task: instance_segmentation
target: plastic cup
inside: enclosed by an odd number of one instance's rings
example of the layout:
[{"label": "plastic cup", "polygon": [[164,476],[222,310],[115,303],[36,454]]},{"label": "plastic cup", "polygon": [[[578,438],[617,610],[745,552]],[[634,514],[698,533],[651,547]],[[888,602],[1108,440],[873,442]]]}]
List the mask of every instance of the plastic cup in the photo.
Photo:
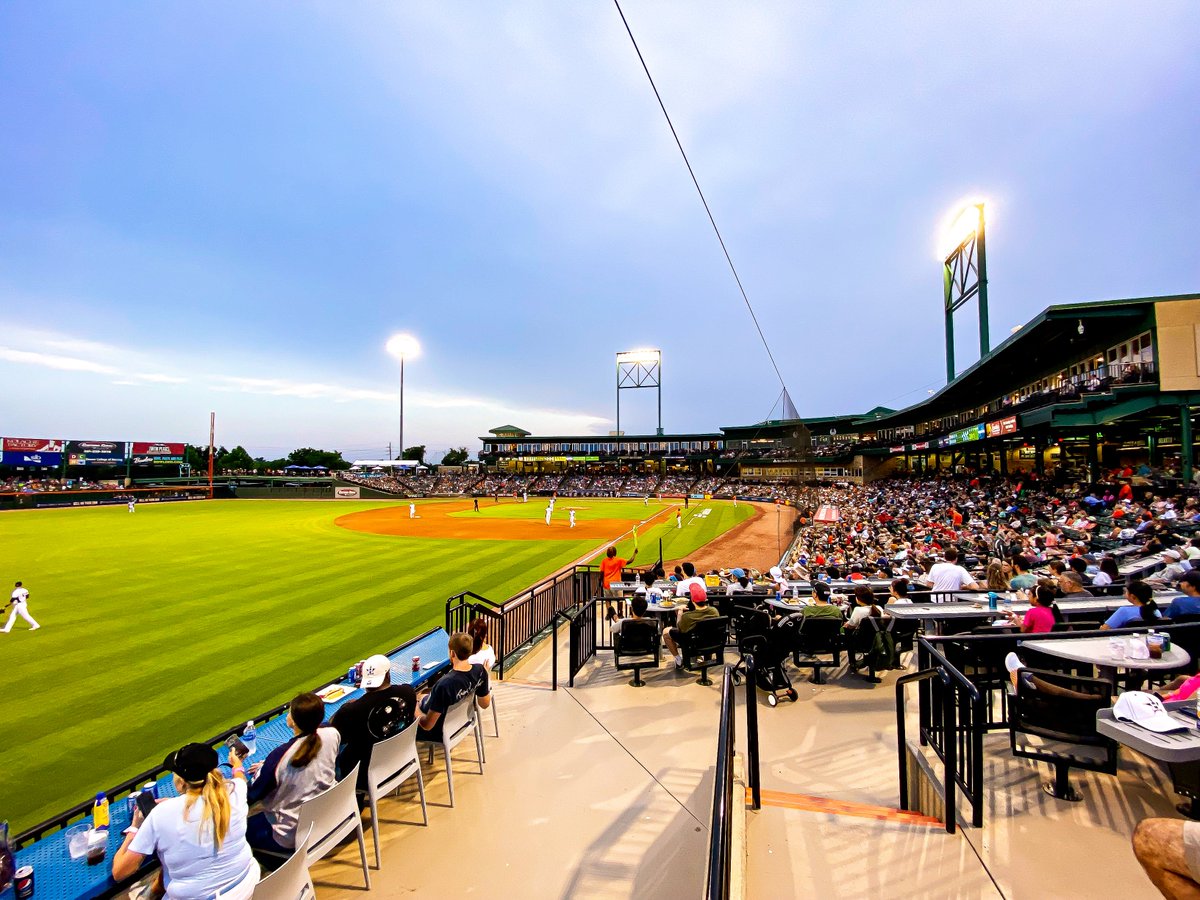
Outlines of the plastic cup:
[{"label": "plastic cup", "polygon": [[92,829],[87,823],[81,823],[70,827],[67,831],[67,839],[69,855],[73,859],[81,859],[86,855],[89,843],[89,834]]},{"label": "plastic cup", "polygon": [[1118,637],[1114,637],[1109,639],[1109,650],[1111,659],[1123,659],[1125,655],[1125,639]]}]

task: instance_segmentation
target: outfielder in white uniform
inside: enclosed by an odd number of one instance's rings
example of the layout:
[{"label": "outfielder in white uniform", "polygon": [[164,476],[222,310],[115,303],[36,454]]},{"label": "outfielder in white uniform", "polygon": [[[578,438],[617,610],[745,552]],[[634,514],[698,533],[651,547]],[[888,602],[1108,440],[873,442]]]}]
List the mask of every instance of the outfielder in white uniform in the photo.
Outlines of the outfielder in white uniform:
[{"label": "outfielder in white uniform", "polygon": [[412,519],[416,517],[415,507],[415,503],[410,502],[409,507],[409,518]]},{"label": "outfielder in white uniform", "polygon": [[41,627],[29,614],[27,610],[27,600],[30,593],[22,587],[22,582],[17,581],[9,603],[13,608],[5,626],[0,632],[5,633],[10,632],[18,614],[31,626],[30,630],[36,630]]},{"label": "outfielder in white uniform", "polygon": [[552,504],[548,504],[546,508],[545,517],[545,522],[548,527],[550,525],[553,508]]},{"label": "outfielder in white uniform", "polygon": [[569,527],[574,528],[576,524],[575,517],[575,510],[570,508],[569,513]]},{"label": "outfielder in white uniform", "polygon": [[135,499],[130,499],[127,504],[129,513],[135,513]]}]

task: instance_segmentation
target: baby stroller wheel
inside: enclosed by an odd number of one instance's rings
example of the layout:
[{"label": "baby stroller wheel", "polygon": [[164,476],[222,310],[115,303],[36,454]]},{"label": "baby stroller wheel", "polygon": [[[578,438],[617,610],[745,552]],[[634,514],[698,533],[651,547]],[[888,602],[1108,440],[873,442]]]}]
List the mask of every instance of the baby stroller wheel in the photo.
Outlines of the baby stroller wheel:
[{"label": "baby stroller wheel", "polygon": [[767,695],[767,700],[768,704],[773,708],[777,706],[778,700],[777,696],[773,693]]},{"label": "baby stroller wheel", "polygon": [[797,702],[798,698],[798,694],[795,689],[789,688],[787,691],[787,695],[791,702]]}]

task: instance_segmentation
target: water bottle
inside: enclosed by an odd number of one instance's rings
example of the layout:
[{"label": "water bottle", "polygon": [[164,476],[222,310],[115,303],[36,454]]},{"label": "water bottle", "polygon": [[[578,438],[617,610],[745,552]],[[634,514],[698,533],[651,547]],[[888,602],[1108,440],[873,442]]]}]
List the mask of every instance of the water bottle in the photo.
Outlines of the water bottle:
[{"label": "water bottle", "polygon": [[107,830],[110,824],[109,807],[109,803],[105,794],[101,793],[97,793],[93,806],[93,828],[97,830]]},{"label": "water bottle", "polygon": [[256,736],[256,730],[252,719],[246,723],[246,725],[241,735],[243,743],[247,746],[248,756],[252,756],[255,752]]}]

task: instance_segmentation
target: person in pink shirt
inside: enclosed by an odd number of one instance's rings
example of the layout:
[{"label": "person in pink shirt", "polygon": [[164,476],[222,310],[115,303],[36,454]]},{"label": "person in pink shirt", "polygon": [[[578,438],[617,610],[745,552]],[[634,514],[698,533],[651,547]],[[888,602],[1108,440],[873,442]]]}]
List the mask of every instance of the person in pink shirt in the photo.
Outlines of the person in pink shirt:
[{"label": "person in pink shirt", "polygon": [[1062,615],[1055,602],[1055,593],[1052,587],[1040,585],[1034,590],[1025,592],[1031,604],[1030,608],[1022,618],[1010,610],[1007,614],[1012,623],[1021,627],[1022,633],[1050,633],[1056,623],[1063,621]]}]

